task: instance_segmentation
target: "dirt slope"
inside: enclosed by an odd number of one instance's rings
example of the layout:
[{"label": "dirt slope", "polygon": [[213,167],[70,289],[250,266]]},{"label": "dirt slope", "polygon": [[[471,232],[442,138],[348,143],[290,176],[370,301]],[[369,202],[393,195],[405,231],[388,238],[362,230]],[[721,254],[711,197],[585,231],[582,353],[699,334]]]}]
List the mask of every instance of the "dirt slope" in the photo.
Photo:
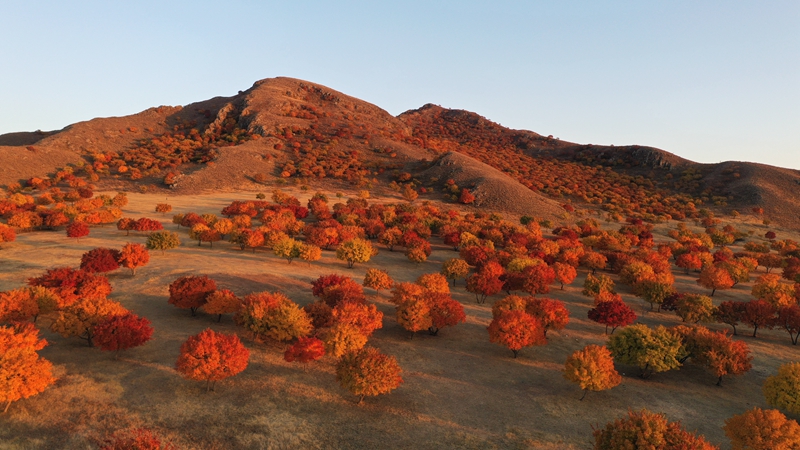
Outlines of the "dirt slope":
[{"label": "dirt slope", "polygon": [[456,152],[448,152],[434,163],[432,167],[422,172],[419,177],[429,179],[433,178],[443,181],[452,178],[458,186],[469,188],[475,199],[474,206],[506,211],[521,215],[528,215],[536,217],[551,219],[564,212],[563,208],[556,202],[532,191],[504,173],[470,157]]}]

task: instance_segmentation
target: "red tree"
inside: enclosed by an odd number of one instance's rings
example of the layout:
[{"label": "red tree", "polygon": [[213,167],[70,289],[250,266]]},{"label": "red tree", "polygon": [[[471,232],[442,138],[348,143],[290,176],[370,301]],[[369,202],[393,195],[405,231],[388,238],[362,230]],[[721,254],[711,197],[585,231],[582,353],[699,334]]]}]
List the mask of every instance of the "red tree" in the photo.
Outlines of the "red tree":
[{"label": "red tree", "polygon": [[539,264],[535,265],[529,266],[523,270],[524,283],[523,290],[529,293],[532,295],[549,293],[550,290],[549,285],[553,283],[555,280],[556,275],[554,270],[546,264]]},{"label": "red tree", "polygon": [[66,235],[71,238],[75,238],[78,242],[81,237],[89,236],[89,228],[87,224],[83,222],[77,221],[69,225],[66,229]]},{"label": "red tree", "polygon": [[324,344],[321,340],[315,337],[300,337],[296,343],[288,348],[284,354],[284,359],[288,362],[292,362],[297,361],[304,364],[321,358],[325,353]]},{"label": "red tree", "polygon": [[548,298],[537,298],[533,297],[528,299],[525,311],[529,314],[539,319],[544,329],[545,338],[549,329],[554,329],[559,330],[564,328],[569,322],[569,312],[563,302]]},{"label": "red tree", "polygon": [[135,231],[145,232],[158,231],[163,230],[163,225],[158,221],[144,217],[137,220],[133,223],[132,228]]},{"label": "red tree", "polygon": [[46,273],[39,277],[29,279],[28,284],[32,286],[42,286],[51,289],[57,294],[59,299],[58,308],[63,308],[73,304],[80,298],[93,299],[104,298],[112,292],[112,288],[106,277],[90,273],[83,270],[78,270],[70,268],[56,268],[52,269],[48,269]]},{"label": "red tree", "polygon": [[169,285],[169,293],[170,291],[169,303],[181,308],[190,308],[192,316],[196,315],[196,310],[205,304],[208,295],[212,294],[216,289],[216,283],[207,276],[186,276],[178,278]]},{"label": "red tree", "polygon": [[236,335],[229,335],[215,332],[209,328],[197,335],[190,337],[182,344],[179,357],[176,363],[176,370],[186,378],[201,381],[206,381],[207,390],[212,389],[215,382],[240,373],[248,366],[249,352],[244,346]]},{"label": "red tree", "polygon": [[733,335],[737,335],[736,326],[742,321],[746,306],[747,303],[735,301],[725,301],[718,306],[715,312],[715,318],[717,322],[731,325],[733,329]]},{"label": "red tree", "polygon": [[132,313],[119,316],[112,316],[95,326],[94,331],[93,343],[100,347],[103,350],[117,352],[142,345],[151,339],[153,331],[149,320],[143,317],[139,317]]},{"label": "red tree", "polygon": [[769,302],[762,300],[751,300],[745,304],[744,312],[742,316],[742,321],[753,327],[753,337],[756,337],[758,328],[763,328],[772,329],[776,322],[776,308]]},{"label": "red tree", "polygon": [[614,300],[610,301],[597,303],[596,306],[588,311],[588,318],[593,321],[606,325],[605,333],[607,334],[608,327],[612,326],[612,335],[617,327],[630,325],[636,320],[637,316],[634,311],[621,300]]},{"label": "red tree", "polygon": [[800,306],[796,305],[787,306],[780,308],[776,322],[777,325],[785,329],[790,335],[793,344],[797,346],[798,337],[800,334]]},{"label": "red tree", "polygon": [[116,250],[107,248],[95,248],[83,254],[81,258],[80,269],[93,273],[100,273],[109,272],[117,269],[119,266],[118,260],[120,256],[120,252]]},{"label": "red tree", "polygon": [[501,278],[505,271],[500,264],[495,261],[489,261],[482,265],[476,273],[467,278],[467,284],[466,289],[475,294],[477,303],[484,303],[487,297],[499,293],[504,284]]}]

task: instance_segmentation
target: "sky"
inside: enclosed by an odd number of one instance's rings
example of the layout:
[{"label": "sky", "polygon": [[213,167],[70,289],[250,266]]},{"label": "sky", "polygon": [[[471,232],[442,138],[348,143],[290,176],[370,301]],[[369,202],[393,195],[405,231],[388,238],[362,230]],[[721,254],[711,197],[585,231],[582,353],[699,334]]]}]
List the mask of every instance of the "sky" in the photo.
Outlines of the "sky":
[{"label": "sky", "polygon": [[510,128],[524,129],[578,143],[654,146],[698,162],[750,161],[800,169],[800,1],[785,1],[501,1],[233,1],[3,1],[0,5],[0,133],[57,129],[92,118],[133,114],[158,105],[183,105],[217,96],[231,96],[264,78],[287,76],[307,80],[373,103],[395,115],[428,103],[472,111]]}]

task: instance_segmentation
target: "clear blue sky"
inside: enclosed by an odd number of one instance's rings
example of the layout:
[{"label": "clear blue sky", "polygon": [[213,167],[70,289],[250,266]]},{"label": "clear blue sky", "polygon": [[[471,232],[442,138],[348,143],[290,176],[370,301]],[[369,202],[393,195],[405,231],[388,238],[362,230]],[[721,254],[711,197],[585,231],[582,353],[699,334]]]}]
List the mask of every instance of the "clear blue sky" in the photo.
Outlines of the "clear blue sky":
[{"label": "clear blue sky", "polygon": [[582,143],[651,145],[699,162],[747,160],[800,169],[800,3],[796,1],[506,1],[396,2],[264,1],[2,1],[0,11],[0,132],[59,129],[71,123],[98,117],[128,115],[158,105],[181,105],[246,89],[259,79],[284,75],[309,80],[369,101],[395,114],[429,103],[473,111],[504,125]]}]

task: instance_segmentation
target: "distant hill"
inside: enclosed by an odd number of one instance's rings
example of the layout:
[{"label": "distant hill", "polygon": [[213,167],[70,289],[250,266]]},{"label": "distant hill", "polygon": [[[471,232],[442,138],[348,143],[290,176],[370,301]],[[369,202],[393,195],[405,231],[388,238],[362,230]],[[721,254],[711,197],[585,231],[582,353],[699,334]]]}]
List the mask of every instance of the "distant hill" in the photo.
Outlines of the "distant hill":
[{"label": "distant hill", "polygon": [[231,97],[219,97],[180,107],[162,106],[124,117],[100,118],[77,123],[55,132],[13,133],[0,136],[0,185],[24,184],[32,177],[49,177],[68,166],[77,174],[86,175],[102,188],[126,189],[141,184],[171,188],[179,192],[257,186],[262,178],[338,180],[362,187],[377,182],[413,183],[436,196],[444,195],[451,182],[475,192],[477,204],[535,216],[554,215],[566,202],[596,208],[618,215],[687,217],[698,215],[704,207],[722,214],[762,207],[767,218],[788,227],[800,228],[800,171],[738,161],[701,165],[659,149],[643,146],[603,146],[567,142],[530,131],[508,129],[472,112],[448,109],[430,104],[395,117],[377,106],[317,84],[290,78],[273,78],[257,81],[251,88]]}]

